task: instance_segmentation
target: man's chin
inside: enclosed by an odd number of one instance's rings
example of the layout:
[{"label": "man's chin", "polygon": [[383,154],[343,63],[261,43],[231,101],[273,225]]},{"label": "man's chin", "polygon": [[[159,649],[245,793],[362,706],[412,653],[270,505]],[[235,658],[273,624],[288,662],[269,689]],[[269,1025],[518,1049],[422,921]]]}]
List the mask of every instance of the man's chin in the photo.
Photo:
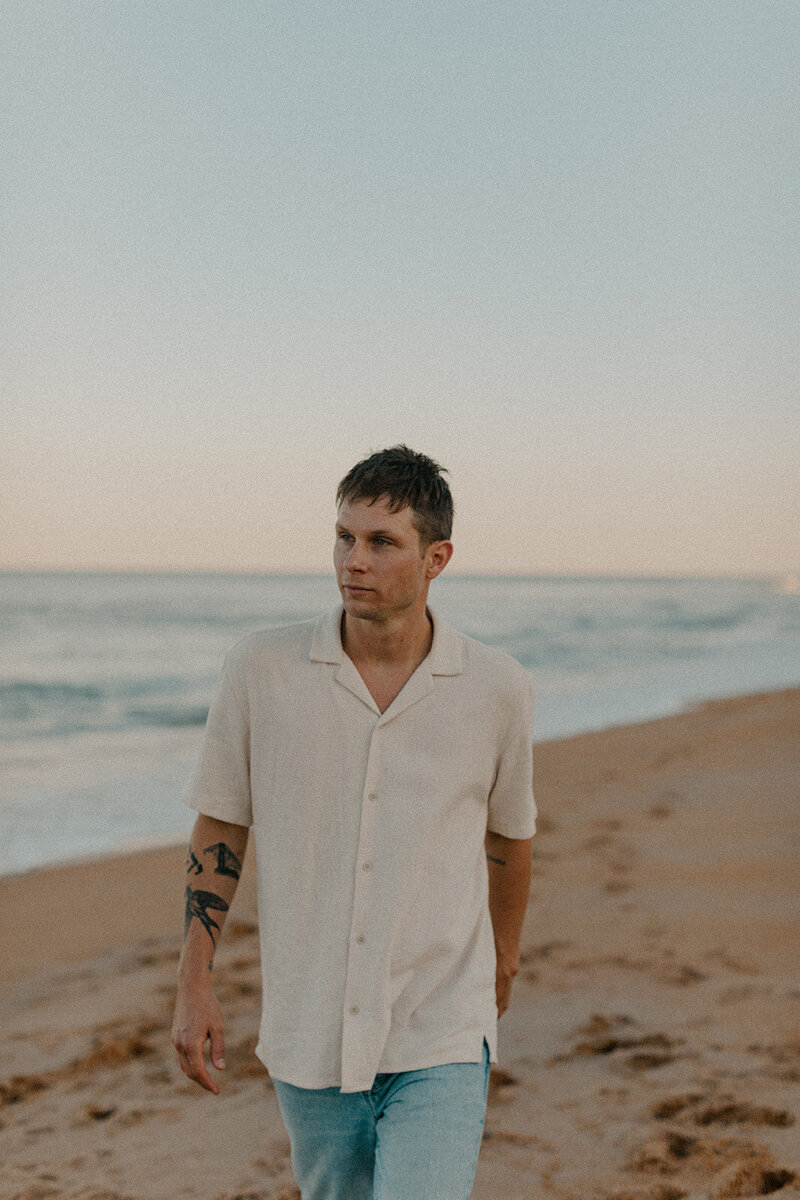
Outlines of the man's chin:
[{"label": "man's chin", "polygon": [[344,610],[347,616],[365,620],[380,620],[380,610],[369,595],[361,597],[351,595],[345,592],[342,596],[342,602]]}]

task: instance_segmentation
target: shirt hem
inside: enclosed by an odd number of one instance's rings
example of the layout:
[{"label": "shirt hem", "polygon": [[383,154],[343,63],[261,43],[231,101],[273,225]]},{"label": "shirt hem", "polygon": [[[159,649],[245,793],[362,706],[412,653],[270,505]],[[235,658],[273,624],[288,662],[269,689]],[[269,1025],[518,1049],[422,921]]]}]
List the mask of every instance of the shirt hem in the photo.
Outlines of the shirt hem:
[{"label": "shirt hem", "polygon": [[317,1076],[314,1082],[309,1082],[308,1078],[289,1070],[284,1073],[280,1068],[272,1069],[268,1061],[268,1056],[259,1040],[254,1053],[268,1071],[270,1078],[300,1089],[314,1091],[335,1088],[345,1094],[369,1091],[378,1076],[405,1073],[461,1063],[483,1063],[484,1043],[489,1047],[489,1061],[493,1064],[497,1063],[496,1038],[495,1032],[487,1028],[484,1032],[475,1033],[476,1050],[462,1048],[467,1040],[463,1039],[456,1046],[426,1055],[412,1055],[405,1058],[381,1060],[378,1070],[369,1078],[344,1080],[340,1074],[327,1077],[320,1083]]},{"label": "shirt hem", "polygon": [[399,1066],[396,1060],[380,1061],[380,1069],[375,1073],[379,1075],[427,1069],[438,1066],[460,1063],[479,1063],[483,1061],[483,1045],[485,1040],[490,1050],[490,1062],[497,1062],[497,1057],[488,1031],[487,1031],[477,1035],[477,1048],[474,1052],[457,1049],[449,1051],[444,1051],[413,1059],[412,1066],[405,1063]]}]

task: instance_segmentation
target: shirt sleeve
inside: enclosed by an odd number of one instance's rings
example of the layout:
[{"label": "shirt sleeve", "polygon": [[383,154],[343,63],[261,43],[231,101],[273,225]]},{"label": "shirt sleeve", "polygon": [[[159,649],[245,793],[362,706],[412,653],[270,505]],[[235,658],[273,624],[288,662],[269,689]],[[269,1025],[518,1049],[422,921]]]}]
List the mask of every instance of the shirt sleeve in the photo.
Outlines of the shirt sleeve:
[{"label": "shirt sleeve", "polygon": [[188,806],[203,814],[225,821],[249,827],[253,822],[250,783],[250,727],[248,707],[237,685],[234,670],[226,659],[208,715],[201,754],[183,799]]},{"label": "shirt sleeve", "polygon": [[529,676],[510,699],[502,715],[503,733],[498,770],[489,796],[487,830],[512,839],[528,839],[535,833],[536,806],[533,791],[533,686]]}]

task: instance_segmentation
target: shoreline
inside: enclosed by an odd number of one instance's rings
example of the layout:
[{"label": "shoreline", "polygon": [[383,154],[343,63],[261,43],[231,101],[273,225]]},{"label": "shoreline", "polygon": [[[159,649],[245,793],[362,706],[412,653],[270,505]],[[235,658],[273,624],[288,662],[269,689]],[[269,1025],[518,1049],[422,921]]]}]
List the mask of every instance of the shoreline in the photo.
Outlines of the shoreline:
[{"label": "shoreline", "polygon": [[[488,1114],[473,1200],[513,1200],[533,1194],[551,1200],[714,1200],[770,1194],[800,1198],[800,989],[795,964],[800,931],[800,687],[708,701],[676,715],[535,744],[535,780],[540,816],[533,848],[533,882],[511,1007],[500,1023],[500,1065],[492,1071]],[[179,1072],[169,1040],[175,971],[182,935],[183,842],[11,875],[0,878],[2,960],[9,970],[0,989],[4,1058],[0,1081],[0,1192],[17,1200],[160,1200],[178,1194],[189,1200],[296,1200],[286,1139],[268,1077],[254,1056],[260,987],[252,867],[248,858],[214,970],[215,990],[225,1015],[227,1069],[217,1098],[202,1093]]]},{"label": "shoreline", "polygon": [[[118,846],[102,850],[81,853],[0,872],[0,889],[7,883],[41,872],[54,872],[82,866],[87,868],[117,858],[125,858],[140,853],[165,851],[180,845],[186,846],[187,835],[177,832],[160,834],[143,834],[131,837]],[[534,736],[533,747],[535,765],[539,750],[562,743],[611,734],[624,729],[658,725],[663,722],[700,712],[707,707],[752,700],[763,700],[773,696],[787,695],[800,688],[799,681],[797,685],[731,693],[688,701],[679,708],[656,716],[645,717],[640,720],[616,722],[608,725],[594,726],[570,734],[550,736],[540,739]]]},{"label": "shoreline", "polygon": [[[114,850],[65,859],[0,875],[0,908],[7,917],[0,927],[0,960],[4,963],[3,980],[9,982],[48,966],[78,962],[85,957],[104,952],[132,937],[148,940],[174,934],[182,918],[180,890],[187,837],[177,834],[145,837]],[[560,762],[575,752],[583,758],[590,746],[608,759],[608,742],[627,741],[630,736],[657,739],[669,735],[670,729],[681,730],[696,717],[736,712],[741,705],[776,704],[800,695],[800,687],[740,694],[690,704],[679,712],[533,743],[535,786],[541,814],[543,808],[539,794],[542,771],[547,777],[551,757]],[[256,920],[256,895],[250,849],[235,903],[249,920]],[[73,934],[67,944],[52,920],[50,896],[58,896],[58,912]],[[129,907],[131,890],[142,888],[142,900],[135,914]],[[104,908],[104,921],[95,921],[95,914]],[[117,915],[112,921],[107,906],[112,905]]]}]

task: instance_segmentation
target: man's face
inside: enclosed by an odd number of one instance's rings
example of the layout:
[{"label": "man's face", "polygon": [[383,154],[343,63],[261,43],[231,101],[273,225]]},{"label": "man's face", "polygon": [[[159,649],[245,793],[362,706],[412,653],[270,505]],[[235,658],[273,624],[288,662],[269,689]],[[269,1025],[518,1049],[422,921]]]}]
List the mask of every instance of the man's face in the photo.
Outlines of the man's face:
[{"label": "man's face", "polygon": [[364,500],[343,503],[337,514],[334,565],[345,611],[348,616],[375,621],[385,621],[425,600],[430,580],[432,546],[423,551],[419,533],[414,524],[412,509],[407,507],[391,513],[386,496],[372,502]]}]

